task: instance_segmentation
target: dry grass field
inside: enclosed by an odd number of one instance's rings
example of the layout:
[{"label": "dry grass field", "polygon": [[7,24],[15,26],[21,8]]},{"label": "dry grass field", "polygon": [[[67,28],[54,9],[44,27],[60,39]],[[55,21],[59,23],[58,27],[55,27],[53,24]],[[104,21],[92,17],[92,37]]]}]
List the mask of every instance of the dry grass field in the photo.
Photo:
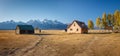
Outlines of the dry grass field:
[{"label": "dry grass field", "polygon": [[0,56],[6,56],[12,54],[17,50],[24,47],[28,46],[30,42],[31,43],[34,42],[38,40],[38,37],[37,37],[33,35],[16,35],[14,30],[0,30]]},{"label": "dry grass field", "polygon": [[66,33],[62,30],[42,30],[42,33],[38,34],[30,35],[22,34],[24,35],[16,35],[14,31],[15,30],[11,30],[7,31],[9,30],[4,31],[6,30],[1,30],[0,33],[0,56],[120,56],[120,33],[103,34],[68,34]]}]

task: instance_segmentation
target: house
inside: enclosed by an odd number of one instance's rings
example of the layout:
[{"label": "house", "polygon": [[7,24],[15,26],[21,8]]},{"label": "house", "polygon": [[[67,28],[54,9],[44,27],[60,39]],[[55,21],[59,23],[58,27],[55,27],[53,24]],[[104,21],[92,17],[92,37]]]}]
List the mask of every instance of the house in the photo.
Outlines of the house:
[{"label": "house", "polygon": [[75,20],[69,25],[68,25],[67,29],[67,33],[88,33],[88,29],[87,24],[86,26],[84,22],[77,21],[79,20]]},{"label": "house", "polygon": [[15,34],[34,34],[34,29],[32,25],[17,25],[16,28],[15,32],[17,33]]},{"label": "house", "polygon": [[41,31],[42,30],[38,28],[34,28],[36,29],[34,30],[36,34],[40,33]]}]

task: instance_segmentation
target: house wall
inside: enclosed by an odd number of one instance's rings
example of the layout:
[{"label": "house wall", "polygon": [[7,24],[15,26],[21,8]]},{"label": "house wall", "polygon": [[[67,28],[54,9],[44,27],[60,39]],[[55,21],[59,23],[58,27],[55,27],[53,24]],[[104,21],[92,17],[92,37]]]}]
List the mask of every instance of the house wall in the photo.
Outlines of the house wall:
[{"label": "house wall", "polygon": [[[67,33],[82,33],[82,31],[78,24],[76,22],[72,22],[74,23],[67,29]],[[78,30],[77,31],[77,29],[78,29]]]}]

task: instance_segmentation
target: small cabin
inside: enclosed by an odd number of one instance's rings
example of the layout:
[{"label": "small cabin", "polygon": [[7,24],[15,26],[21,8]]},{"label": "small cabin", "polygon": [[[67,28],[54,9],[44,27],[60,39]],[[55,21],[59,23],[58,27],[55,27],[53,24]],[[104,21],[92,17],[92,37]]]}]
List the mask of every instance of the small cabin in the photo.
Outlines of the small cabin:
[{"label": "small cabin", "polygon": [[15,34],[34,34],[34,29],[32,25],[17,25],[16,28],[15,32],[17,33]]},{"label": "small cabin", "polygon": [[79,20],[75,20],[69,25],[68,25],[67,29],[67,33],[88,33],[88,29],[87,25],[83,22],[77,21]]},{"label": "small cabin", "polygon": [[37,28],[34,29],[36,30],[34,30],[36,34],[40,33],[41,32],[41,28],[40,30],[37,26]]}]

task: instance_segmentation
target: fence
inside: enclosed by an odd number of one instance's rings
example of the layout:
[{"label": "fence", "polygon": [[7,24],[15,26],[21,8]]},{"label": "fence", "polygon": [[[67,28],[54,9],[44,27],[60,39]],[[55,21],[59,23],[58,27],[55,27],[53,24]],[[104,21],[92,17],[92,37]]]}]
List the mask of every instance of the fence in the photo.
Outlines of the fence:
[{"label": "fence", "polygon": [[112,33],[114,31],[110,30],[88,30],[88,33]]}]

